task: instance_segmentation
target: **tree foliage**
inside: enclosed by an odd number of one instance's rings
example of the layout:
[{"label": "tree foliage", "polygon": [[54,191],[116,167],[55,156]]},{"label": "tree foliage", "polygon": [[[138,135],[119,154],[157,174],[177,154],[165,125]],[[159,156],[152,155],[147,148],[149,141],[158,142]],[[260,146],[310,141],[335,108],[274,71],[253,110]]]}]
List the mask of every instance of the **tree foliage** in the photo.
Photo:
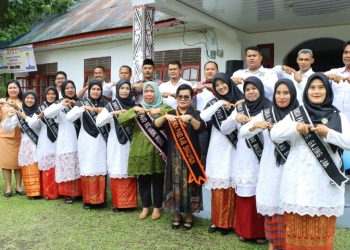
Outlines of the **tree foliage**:
[{"label": "tree foliage", "polygon": [[72,0],[0,0],[0,42],[4,42],[11,41],[26,33],[30,31],[32,25],[44,19],[57,14],[61,14],[67,11],[68,8],[78,1]]}]

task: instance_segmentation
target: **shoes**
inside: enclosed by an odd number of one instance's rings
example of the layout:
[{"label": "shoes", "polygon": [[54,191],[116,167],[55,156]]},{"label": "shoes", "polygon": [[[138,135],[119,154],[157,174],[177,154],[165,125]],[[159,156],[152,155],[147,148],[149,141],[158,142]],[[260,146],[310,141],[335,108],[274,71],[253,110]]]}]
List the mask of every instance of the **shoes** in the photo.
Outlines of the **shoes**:
[{"label": "shoes", "polygon": [[152,218],[153,220],[157,220],[161,217],[160,208],[155,208],[153,209]]},{"label": "shoes", "polygon": [[22,195],[26,195],[26,192],[24,190],[18,191],[16,188],[15,190],[16,194]]},{"label": "shoes", "polygon": [[230,230],[228,229],[222,229],[224,228],[220,229],[220,231],[221,235],[225,236],[225,235],[229,234]]},{"label": "shoes", "polygon": [[255,243],[258,244],[262,245],[267,243],[268,241],[265,239],[256,239]]},{"label": "shoes", "polygon": [[187,230],[186,231],[191,229],[193,225],[193,221],[185,221],[183,225],[183,230]]},{"label": "shoes", "polygon": [[141,219],[142,220],[147,218],[149,213],[149,209],[147,208],[143,208],[142,212],[139,214],[139,219]]},{"label": "shoes", "polygon": [[208,233],[213,233],[217,231],[218,229],[214,224],[212,225],[208,228]]},{"label": "shoes", "polygon": [[89,204],[84,203],[83,206],[84,209],[86,210],[90,210],[90,208],[91,208]]},{"label": "shoes", "polygon": [[73,202],[72,198],[70,197],[65,197],[64,199],[64,203],[67,204],[72,204]]},{"label": "shoes", "polygon": [[182,223],[182,218],[179,220],[174,219],[172,222],[171,227],[171,228],[175,230],[181,227]]},{"label": "shoes", "polygon": [[244,242],[248,241],[247,240],[246,238],[239,236],[238,240],[239,238],[239,241]]},{"label": "shoes", "polygon": [[4,193],[4,197],[7,197],[8,198],[12,196],[12,191],[8,192],[6,192]]}]

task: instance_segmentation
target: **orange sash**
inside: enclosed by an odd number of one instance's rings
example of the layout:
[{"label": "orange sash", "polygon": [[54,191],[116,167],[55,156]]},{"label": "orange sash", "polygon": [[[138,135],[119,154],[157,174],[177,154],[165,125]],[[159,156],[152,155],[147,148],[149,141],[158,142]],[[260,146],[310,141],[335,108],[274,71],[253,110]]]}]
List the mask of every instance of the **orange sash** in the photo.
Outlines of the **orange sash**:
[{"label": "orange sash", "polygon": [[[181,154],[182,158],[190,172],[188,183],[196,182],[199,186],[207,181],[207,177],[203,166],[194,148],[185,128],[185,125],[181,119],[177,119],[169,123],[169,127],[177,147]],[[177,109],[175,114],[179,115]]]}]

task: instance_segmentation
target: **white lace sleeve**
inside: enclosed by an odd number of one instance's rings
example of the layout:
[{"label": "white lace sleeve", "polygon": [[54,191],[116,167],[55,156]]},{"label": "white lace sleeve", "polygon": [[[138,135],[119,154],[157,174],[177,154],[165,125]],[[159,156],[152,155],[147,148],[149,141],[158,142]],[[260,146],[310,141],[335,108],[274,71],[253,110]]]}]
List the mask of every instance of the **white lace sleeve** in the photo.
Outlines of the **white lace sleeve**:
[{"label": "white lace sleeve", "polygon": [[274,142],[279,143],[281,143],[285,141],[291,141],[295,136],[299,135],[298,131],[297,130],[297,126],[298,122],[292,121],[292,120],[288,114],[285,118],[274,125],[270,132],[271,138]]},{"label": "white lace sleeve", "polygon": [[215,103],[202,111],[200,114],[201,119],[206,122],[210,120],[211,118],[220,107],[222,106],[223,102],[224,101],[220,100]]},{"label": "white lace sleeve", "polygon": [[74,121],[81,117],[81,116],[85,110],[84,111],[84,107],[80,107],[76,106],[68,112],[66,117],[68,120],[73,122]]},{"label": "white lace sleeve", "polygon": [[4,120],[2,125],[4,130],[8,132],[12,131],[18,124],[18,120],[17,115],[13,115],[12,117],[6,117],[5,120]]},{"label": "white lace sleeve", "polygon": [[101,127],[105,125],[110,122],[113,116],[112,115],[106,108],[103,108],[102,112],[100,112],[97,116],[96,121],[96,125],[99,127]]},{"label": "white lace sleeve", "polygon": [[332,129],[329,129],[329,130],[326,140],[328,142],[338,146],[346,150],[350,150],[350,124],[347,119],[344,115],[340,114],[341,115],[342,133],[340,133]]},{"label": "white lace sleeve", "polygon": [[264,121],[264,119],[262,113],[259,113],[259,114],[253,117],[253,119],[246,124],[241,126],[239,133],[239,136],[245,139],[248,139],[252,137],[262,131],[262,129],[258,128],[252,131],[249,131],[249,129],[253,127],[254,123],[262,121]]},{"label": "white lace sleeve", "polygon": [[236,108],[227,119],[221,123],[220,129],[223,134],[229,134],[233,132],[237,127],[237,123],[236,119],[237,113]]},{"label": "white lace sleeve", "polygon": [[55,118],[58,114],[59,112],[65,108],[62,104],[63,103],[54,103],[44,110],[44,113],[45,117],[50,118]]}]

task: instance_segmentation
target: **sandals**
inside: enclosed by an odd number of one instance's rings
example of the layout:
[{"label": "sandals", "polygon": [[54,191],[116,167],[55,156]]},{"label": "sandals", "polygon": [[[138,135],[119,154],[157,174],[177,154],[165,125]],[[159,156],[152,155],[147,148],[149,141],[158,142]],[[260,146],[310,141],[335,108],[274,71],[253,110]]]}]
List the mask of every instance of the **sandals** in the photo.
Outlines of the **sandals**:
[{"label": "sandals", "polygon": [[190,230],[191,229],[193,225],[193,221],[185,221],[183,225],[183,229],[186,230]]},{"label": "sandals", "polygon": [[213,223],[208,229],[208,233],[213,233],[217,231],[218,229]]},{"label": "sandals", "polygon": [[64,203],[67,204],[72,204],[73,202],[72,198],[70,197],[65,197],[64,199]]},{"label": "sandals", "polygon": [[176,215],[174,219],[171,224],[172,229],[177,230],[175,229],[179,229],[182,226],[183,220],[182,216],[180,215]]}]

